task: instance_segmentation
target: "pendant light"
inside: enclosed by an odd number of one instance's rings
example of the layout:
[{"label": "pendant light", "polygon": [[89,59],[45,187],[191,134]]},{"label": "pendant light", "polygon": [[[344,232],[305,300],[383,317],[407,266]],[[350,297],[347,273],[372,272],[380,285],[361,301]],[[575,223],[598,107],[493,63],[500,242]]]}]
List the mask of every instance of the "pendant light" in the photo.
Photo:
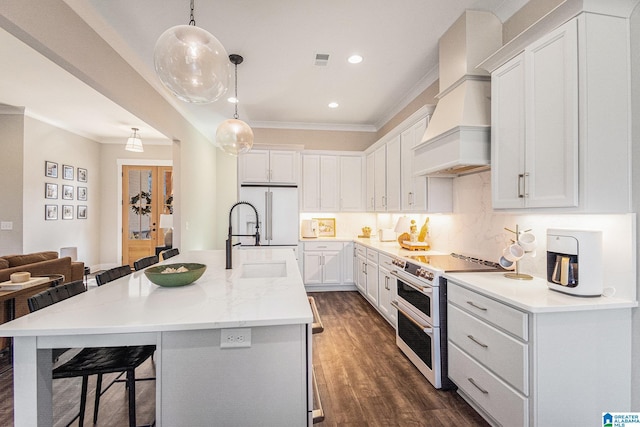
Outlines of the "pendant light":
[{"label": "pendant light", "polygon": [[157,40],[154,50],[154,64],[156,72],[162,83],[176,96],[183,101],[191,103],[210,103],[215,101],[225,94],[228,88],[230,69],[226,51],[223,46],[212,34],[201,28],[196,27],[194,16],[194,0],[190,0],[190,20],[188,25],[180,25],[169,28]]},{"label": "pendant light", "polygon": [[125,147],[125,150],[135,152],[142,152],[144,151],[141,139],[137,133],[139,129],[137,128],[131,128],[133,132],[129,138],[128,137],[127,143]]},{"label": "pendant light", "polygon": [[228,154],[235,155],[247,152],[252,148],[254,137],[253,132],[249,125],[238,119],[237,70],[237,66],[243,62],[243,57],[236,54],[231,54],[228,59],[235,65],[235,109],[234,118],[226,120],[217,128],[216,135],[216,141],[222,150]]}]

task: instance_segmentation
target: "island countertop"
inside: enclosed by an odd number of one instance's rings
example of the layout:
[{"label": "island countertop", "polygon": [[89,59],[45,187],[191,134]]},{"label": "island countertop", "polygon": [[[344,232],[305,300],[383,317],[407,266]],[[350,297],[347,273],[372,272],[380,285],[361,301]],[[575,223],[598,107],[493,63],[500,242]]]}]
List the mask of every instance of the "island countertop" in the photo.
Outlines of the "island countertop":
[{"label": "island countertop", "polygon": [[[221,250],[209,250],[186,252],[161,263],[166,264],[193,262],[208,265],[204,275],[192,284],[181,287],[164,288],[151,283],[141,270],[125,277],[98,287],[0,326],[0,336],[41,336],[155,332],[170,331],[282,325],[311,323],[313,318],[294,254],[290,249],[260,249],[233,250],[234,269],[225,270],[225,252]],[[245,277],[243,265],[268,264],[278,263],[286,269],[281,277]]]}]

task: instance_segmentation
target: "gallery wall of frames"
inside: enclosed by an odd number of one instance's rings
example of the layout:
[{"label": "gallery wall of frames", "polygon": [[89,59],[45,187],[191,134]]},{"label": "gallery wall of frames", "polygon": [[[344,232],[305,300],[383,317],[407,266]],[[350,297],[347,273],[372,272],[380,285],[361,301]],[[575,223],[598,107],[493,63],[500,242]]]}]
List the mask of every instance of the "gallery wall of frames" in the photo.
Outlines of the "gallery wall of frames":
[{"label": "gallery wall of frames", "polygon": [[45,204],[44,208],[45,220],[50,221],[61,219],[62,220],[86,220],[88,213],[88,169],[77,166],[65,164],[61,164],[51,161],[45,161],[45,171],[44,194]]}]

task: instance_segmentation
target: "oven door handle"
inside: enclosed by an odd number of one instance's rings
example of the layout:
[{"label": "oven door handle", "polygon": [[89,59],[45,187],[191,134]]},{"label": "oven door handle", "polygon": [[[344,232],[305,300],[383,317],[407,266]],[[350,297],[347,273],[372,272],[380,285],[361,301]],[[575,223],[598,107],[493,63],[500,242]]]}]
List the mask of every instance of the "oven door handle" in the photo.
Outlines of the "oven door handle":
[{"label": "oven door handle", "polygon": [[432,293],[432,287],[430,286],[421,286],[409,281],[406,277],[401,276],[396,270],[394,270],[389,273],[402,281],[402,282],[423,293]]},{"label": "oven door handle", "polygon": [[426,327],[418,322],[408,313],[400,307],[397,301],[393,300],[389,303],[394,307],[412,323],[419,328],[426,334],[432,337],[433,337],[433,328],[431,327]]}]

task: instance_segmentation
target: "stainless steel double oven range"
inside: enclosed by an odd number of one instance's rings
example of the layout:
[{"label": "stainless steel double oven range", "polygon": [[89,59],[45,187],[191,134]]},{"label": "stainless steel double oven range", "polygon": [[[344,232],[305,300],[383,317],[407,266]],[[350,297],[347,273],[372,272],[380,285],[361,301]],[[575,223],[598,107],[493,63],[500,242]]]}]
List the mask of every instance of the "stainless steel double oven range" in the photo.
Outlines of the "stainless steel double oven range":
[{"label": "stainless steel double oven range", "polygon": [[447,295],[446,279],[442,276],[447,272],[466,272],[499,271],[500,267],[495,263],[453,253],[449,255],[417,255],[404,258],[394,258],[393,263],[397,268],[390,273],[396,277],[397,297],[392,303],[398,309],[396,340],[397,345],[426,378],[437,388],[453,388],[447,372]]}]

